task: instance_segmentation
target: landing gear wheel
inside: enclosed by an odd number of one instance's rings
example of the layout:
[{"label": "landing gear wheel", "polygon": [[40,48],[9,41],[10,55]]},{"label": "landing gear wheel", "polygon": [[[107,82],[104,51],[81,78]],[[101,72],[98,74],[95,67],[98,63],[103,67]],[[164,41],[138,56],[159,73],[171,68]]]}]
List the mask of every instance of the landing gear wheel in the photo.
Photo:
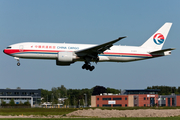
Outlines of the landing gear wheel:
[{"label": "landing gear wheel", "polygon": [[84,64],[82,67],[82,69],[84,69],[88,70],[93,71],[95,67],[87,64]]},{"label": "landing gear wheel", "polygon": [[85,63],[82,67],[82,69],[85,69],[86,68],[86,64]]},{"label": "landing gear wheel", "polygon": [[92,67],[90,65],[87,65],[86,70],[88,70]]},{"label": "landing gear wheel", "polygon": [[95,68],[94,66],[91,67],[93,71]]},{"label": "landing gear wheel", "polygon": [[89,70],[92,71],[93,71],[95,67],[93,66],[91,66]]},{"label": "landing gear wheel", "polygon": [[17,66],[20,66],[20,63],[18,61]]}]

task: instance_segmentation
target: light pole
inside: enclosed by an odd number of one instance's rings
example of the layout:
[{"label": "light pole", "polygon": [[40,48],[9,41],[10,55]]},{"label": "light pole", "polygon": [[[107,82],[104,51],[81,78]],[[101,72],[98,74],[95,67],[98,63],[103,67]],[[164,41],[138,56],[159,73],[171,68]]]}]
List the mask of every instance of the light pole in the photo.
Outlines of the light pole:
[{"label": "light pole", "polygon": [[53,92],[51,98],[52,101],[51,108],[53,108]]},{"label": "light pole", "polygon": [[59,95],[58,103],[60,103],[60,93],[58,93]]},{"label": "light pole", "polygon": [[75,107],[75,94],[74,96],[74,109]]},{"label": "light pole", "polygon": [[47,104],[48,102],[48,94],[47,96]]},{"label": "light pole", "polygon": [[80,107],[80,98],[79,100],[79,109]]},{"label": "light pole", "polygon": [[85,94],[85,107],[87,107],[87,94],[85,92],[84,96]]},{"label": "light pole", "polygon": [[59,95],[59,99],[60,97],[60,93],[58,93]]},{"label": "light pole", "polygon": [[52,105],[53,103],[53,92],[52,94]]},{"label": "light pole", "polygon": [[37,103],[37,94],[39,93],[34,93],[36,96],[36,105]]}]

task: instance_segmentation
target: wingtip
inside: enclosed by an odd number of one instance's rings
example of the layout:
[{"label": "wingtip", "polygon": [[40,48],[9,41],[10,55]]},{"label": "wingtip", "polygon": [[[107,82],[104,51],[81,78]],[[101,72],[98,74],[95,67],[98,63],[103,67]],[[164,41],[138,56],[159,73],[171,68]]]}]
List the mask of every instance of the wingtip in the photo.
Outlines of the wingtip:
[{"label": "wingtip", "polygon": [[119,39],[122,39],[128,37],[126,36],[122,37],[117,38]]}]

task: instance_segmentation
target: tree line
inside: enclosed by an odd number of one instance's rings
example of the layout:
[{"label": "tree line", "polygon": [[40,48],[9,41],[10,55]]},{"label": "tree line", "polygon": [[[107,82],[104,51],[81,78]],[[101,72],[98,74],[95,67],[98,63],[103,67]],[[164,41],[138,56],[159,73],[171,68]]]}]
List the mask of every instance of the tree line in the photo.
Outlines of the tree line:
[{"label": "tree line", "polygon": [[53,104],[57,104],[59,103],[58,98],[66,98],[66,99],[62,104],[66,105],[77,106],[79,105],[84,106],[85,104],[85,97],[87,97],[87,106],[91,105],[91,96],[94,95],[98,95],[102,93],[109,93],[118,94],[122,91],[120,90],[107,87],[108,88],[106,88],[102,86],[96,86],[90,89],[87,88],[83,89],[66,89],[64,85],[59,86],[61,87],[54,87],[49,91],[44,89],[40,89],[41,91],[41,97],[43,98],[41,102],[43,103],[46,102],[51,102]]},{"label": "tree line", "polygon": [[[61,104],[68,105],[76,106],[81,105],[85,105],[85,97],[87,97],[87,105],[91,105],[91,96],[94,95],[100,95],[102,93],[110,93],[117,94],[121,93],[121,89],[117,89],[106,87],[108,88],[106,88],[102,86],[96,86],[90,89],[87,88],[83,89],[65,89],[67,88],[63,85],[59,86],[61,87],[54,87],[49,91],[44,89],[40,89],[41,91],[41,97],[43,98],[41,102],[43,103],[46,102],[51,102],[53,104],[57,104],[59,103],[58,98],[66,98],[66,100]],[[177,87],[161,86],[155,86],[149,87],[149,86],[145,89],[159,89],[161,90],[157,93],[160,95],[170,95],[171,93],[180,94],[180,87],[176,88]]]},{"label": "tree line", "polygon": [[177,87],[163,86],[153,86],[151,87],[147,87],[147,89],[159,89],[161,90],[157,93],[160,95],[169,95],[173,93],[178,94],[180,94],[180,87],[176,88]]}]

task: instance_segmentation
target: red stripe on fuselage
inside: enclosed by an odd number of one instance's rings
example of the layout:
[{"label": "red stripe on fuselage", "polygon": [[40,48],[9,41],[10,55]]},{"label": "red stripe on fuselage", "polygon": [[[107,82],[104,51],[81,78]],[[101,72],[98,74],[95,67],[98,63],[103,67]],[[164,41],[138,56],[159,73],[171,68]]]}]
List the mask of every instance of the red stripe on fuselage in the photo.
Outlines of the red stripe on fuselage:
[{"label": "red stripe on fuselage", "polygon": [[19,49],[4,49],[4,53],[5,53],[9,55],[18,53],[29,52],[59,52],[62,50],[24,50],[20,51]]},{"label": "red stripe on fuselage", "polygon": [[139,56],[147,56],[152,57],[152,55],[150,54],[139,54],[127,53],[116,53],[104,52],[104,54],[119,55],[126,55]]},{"label": "red stripe on fuselage", "polygon": [[[19,49],[4,49],[4,53],[9,55],[18,53],[29,52],[48,52],[53,53],[51,52],[57,53],[55,52],[59,53],[57,52],[62,52],[65,50],[27,50],[23,49],[21,52]],[[126,55],[137,56],[141,56],[154,57],[158,57],[163,55],[158,55],[144,54],[140,54],[126,53],[116,53],[108,52],[104,52],[104,54],[111,55]]]}]

